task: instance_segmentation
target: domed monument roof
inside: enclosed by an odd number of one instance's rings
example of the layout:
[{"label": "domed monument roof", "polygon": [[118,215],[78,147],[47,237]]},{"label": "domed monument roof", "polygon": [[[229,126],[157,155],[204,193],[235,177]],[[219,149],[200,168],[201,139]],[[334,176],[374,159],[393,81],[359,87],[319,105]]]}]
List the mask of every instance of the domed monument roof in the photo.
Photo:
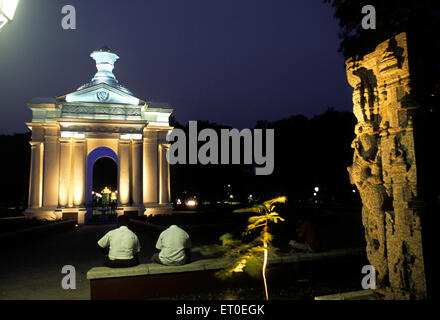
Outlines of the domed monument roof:
[{"label": "domed monument roof", "polygon": [[105,46],[100,49],[93,51],[90,55],[96,62],[97,71],[91,81],[79,87],[75,92],[59,97],[61,99],[69,103],[96,103],[113,104],[136,105],[143,102],[134,96],[132,92],[124,86],[120,85],[113,72],[115,62],[119,59],[118,55],[112,52],[109,48]]},{"label": "domed monument roof", "polygon": [[118,83],[118,81],[113,73],[114,65],[119,58],[115,53],[111,52],[110,47],[105,46],[100,49],[93,51],[90,56],[96,61],[97,72],[91,81],[81,86],[76,90],[81,90],[97,85],[101,83],[105,83],[110,86],[122,91],[128,94],[132,95],[132,92],[123,86]]},{"label": "domed monument roof", "polygon": [[[169,127],[169,118],[173,110],[168,103],[147,102],[134,96],[130,90],[119,84],[113,72],[114,66],[119,57],[107,47],[93,51],[90,55],[96,62],[97,72],[89,83],[83,85],[73,92],[55,98],[36,98],[27,104],[32,111],[32,123],[50,123],[59,122],[64,131],[70,134],[77,132],[80,136],[84,134],[84,123],[76,121],[82,119],[90,125],[97,121],[113,121],[119,125],[121,121],[136,121],[136,132],[131,132],[129,127],[123,127],[124,133],[142,134],[142,127],[146,124],[157,127]],[[63,127],[66,122],[70,124]],[[109,129],[104,126],[103,130]]]}]

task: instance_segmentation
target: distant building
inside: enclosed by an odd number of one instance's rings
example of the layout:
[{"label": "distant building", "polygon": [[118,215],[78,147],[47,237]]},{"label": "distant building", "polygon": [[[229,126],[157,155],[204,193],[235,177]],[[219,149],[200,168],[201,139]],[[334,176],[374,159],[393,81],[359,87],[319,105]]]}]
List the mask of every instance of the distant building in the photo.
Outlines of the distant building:
[{"label": "distant building", "polygon": [[171,213],[169,165],[166,159],[166,152],[169,146],[165,136],[172,129],[169,125],[169,118],[173,110],[167,104],[161,103],[147,102],[137,98],[126,88],[118,83],[113,73],[114,63],[120,58],[105,47],[92,53],[91,57],[95,60],[98,71],[90,82],[82,86],[76,91],[54,99],[42,98],[35,99],[28,104],[33,114],[32,122],[26,124],[32,130],[30,182],[28,207],[25,213],[26,217],[53,220],[73,217],[80,223],[86,223],[92,212],[93,166],[96,160],[102,157],[108,157],[114,160],[118,169],[118,215],[137,211],[137,215]]}]

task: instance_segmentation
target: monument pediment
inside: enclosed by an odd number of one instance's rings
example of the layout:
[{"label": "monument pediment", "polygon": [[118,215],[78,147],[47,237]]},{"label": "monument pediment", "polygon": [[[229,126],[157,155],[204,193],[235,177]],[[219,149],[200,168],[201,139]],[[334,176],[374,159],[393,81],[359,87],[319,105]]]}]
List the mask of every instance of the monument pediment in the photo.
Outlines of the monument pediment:
[{"label": "monument pediment", "polygon": [[108,83],[100,83],[68,94],[60,97],[56,100],[64,100],[68,103],[99,103],[118,104],[133,105],[146,104],[143,101],[125,92],[107,84]]}]

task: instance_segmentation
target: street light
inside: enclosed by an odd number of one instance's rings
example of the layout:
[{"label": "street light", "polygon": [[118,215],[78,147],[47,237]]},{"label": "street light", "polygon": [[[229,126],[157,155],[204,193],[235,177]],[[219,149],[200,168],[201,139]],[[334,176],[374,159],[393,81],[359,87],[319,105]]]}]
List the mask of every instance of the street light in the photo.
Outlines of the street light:
[{"label": "street light", "polygon": [[11,22],[13,20],[15,13],[19,0],[0,0],[0,30],[7,24]]}]

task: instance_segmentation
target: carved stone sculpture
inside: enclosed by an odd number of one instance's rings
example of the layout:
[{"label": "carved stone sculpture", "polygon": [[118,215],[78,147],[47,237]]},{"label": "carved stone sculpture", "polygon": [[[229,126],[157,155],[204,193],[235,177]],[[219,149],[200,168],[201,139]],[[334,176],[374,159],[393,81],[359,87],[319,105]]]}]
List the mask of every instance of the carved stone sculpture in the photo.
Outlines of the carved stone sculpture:
[{"label": "carved stone sculpture", "polygon": [[353,110],[358,122],[355,128],[356,137],[351,145],[354,150],[353,163],[348,169],[351,183],[357,186],[362,200],[362,219],[365,230],[367,256],[377,273],[376,293],[381,297],[387,299],[422,299],[426,297],[426,285],[421,234],[420,211],[410,205],[417,199],[416,157],[414,147],[412,117],[418,106],[411,100],[411,93],[406,34],[402,33],[381,44],[371,53],[361,58],[351,58],[346,61],[347,75],[350,85],[354,88],[353,97]]}]

